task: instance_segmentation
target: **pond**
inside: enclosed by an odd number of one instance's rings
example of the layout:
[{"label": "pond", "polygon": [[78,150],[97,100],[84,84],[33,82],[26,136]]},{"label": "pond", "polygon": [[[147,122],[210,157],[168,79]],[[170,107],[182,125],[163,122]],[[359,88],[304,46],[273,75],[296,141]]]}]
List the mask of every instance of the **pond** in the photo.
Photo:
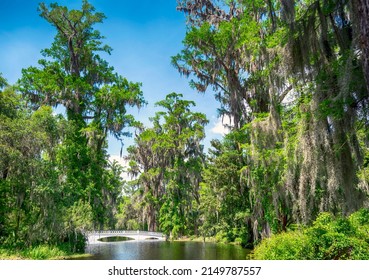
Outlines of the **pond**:
[{"label": "pond", "polygon": [[103,242],[96,244],[91,244],[86,247],[86,253],[94,255],[88,259],[103,260],[242,260],[246,259],[251,250],[244,249],[240,246],[227,244],[209,243],[187,241],[185,242],[175,242],[163,241],[148,240],[144,241],[134,241],[112,242]]}]

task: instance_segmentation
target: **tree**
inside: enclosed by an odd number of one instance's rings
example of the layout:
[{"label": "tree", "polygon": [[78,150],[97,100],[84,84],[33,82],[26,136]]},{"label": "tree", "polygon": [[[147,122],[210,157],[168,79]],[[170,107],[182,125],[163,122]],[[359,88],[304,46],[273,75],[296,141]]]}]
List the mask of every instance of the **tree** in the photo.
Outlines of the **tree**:
[{"label": "tree", "polygon": [[188,16],[188,27],[182,52],[173,58],[173,64],[183,75],[195,77],[189,83],[203,93],[210,85],[217,93],[216,97],[220,102],[220,115],[229,115],[234,119],[233,131],[242,131],[247,142],[241,146],[245,157],[245,164],[240,175],[247,178],[255,235],[269,236],[272,231],[284,230],[292,220],[309,224],[322,210],[347,215],[363,206],[367,186],[366,163],[363,167],[363,157],[367,152],[367,122],[368,92],[365,87],[366,59],[363,55],[366,50],[365,4],[354,5],[354,1],[212,1],[186,0],[178,2],[178,8]]},{"label": "tree", "polygon": [[180,73],[188,77],[193,73],[198,80],[191,80],[190,84],[200,92],[205,92],[210,85],[216,92],[216,97],[221,105],[220,114],[230,116],[233,120],[235,128],[239,128],[245,123],[247,118],[244,114],[246,111],[245,103],[241,101],[245,98],[244,82],[245,82],[244,72],[242,68],[243,60],[241,55],[244,47],[240,33],[243,28],[249,28],[238,21],[239,11],[231,7],[228,14],[212,3],[212,1],[180,1],[178,5],[178,9],[185,12],[188,16],[189,26],[184,42],[185,48],[181,53],[172,58],[173,65],[178,69]]},{"label": "tree", "polygon": [[286,185],[289,195],[294,198],[294,215],[305,222],[311,221],[319,212],[326,211],[347,215],[363,206],[363,192],[357,189],[357,179],[356,174],[362,163],[362,149],[366,146],[359,146],[357,126],[366,122],[368,94],[362,73],[360,58],[355,50],[358,44],[352,37],[353,32],[348,2],[340,1],[316,1],[304,3],[294,3],[294,1],[284,1],[283,8],[287,18],[289,31],[287,45],[287,49],[290,54],[290,65],[287,69],[294,81],[293,85],[296,90],[295,111],[291,111],[294,117],[295,130],[288,129],[288,140],[287,150],[291,148],[295,149],[293,159],[289,153]]},{"label": "tree", "polygon": [[83,0],[82,10],[69,10],[65,7],[53,3],[48,8],[43,2],[39,7],[40,15],[56,28],[57,33],[51,47],[42,51],[44,58],[39,61],[39,67],[31,67],[24,69],[22,78],[19,82],[21,91],[36,109],[43,104],[54,106],[64,106],[66,110],[68,125],[62,144],[58,150],[58,161],[61,172],[66,176],[63,183],[70,206],[80,200],[89,203],[92,209],[95,226],[103,227],[106,215],[110,210],[105,204],[103,197],[107,191],[104,179],[108,165],[106,150],[108,133],[122,142],[122,137],[128,135],[124,128],[134,123],[134,118],[125,111],[127,106],[140,106],[144,104],[143,96],[140,90],[140,84],[131,82],[114,72],[113,67],[100,57],[99,53],[104,52],[110,54],[111,48],[103,44],[100,32],[94,29],[94,25],[102,22],[105,17],[102,13],[95,12],[94,6]]},{"label": "tree", "polygon": [[66,236],[63,226],[63,212],[64,208],[61,202],[61,191],[56,168],[56,157],[54,149],[60,140],[60,135],[59,131],[62,120],[59,116],[52,116],[52,109],[47,106],[41,106],[37,111],[33,112],[26,108],[19,95],[14,92],[14,87],[7,87],[0,94],[0,190],[1,213],[0,226],[0,239],[4,244],[13,245],[30,245],[42,242],[57,243]]},{"label": "tree", "polygon": [[[253,144],[247,146],[249,156],[247,164],[251,168],[268,170],[268,165],[273,166],[280,162],[278,158],[273,158],[268,164],[263,160],[253,157],[259,155],[258,151],[278,149],[278,143],[282,140],[280,115],[279,107],[291,89],[288,81],[283,78],[284,71],[281,52],[276,46],[280,47],[285,33],[284,28],[277,28],[277,6],[275,1],[230,1],[222,3],[217,6],[210,1],[193,1],[180,1],[178,8],[189,15],[189,29],[184,40],[185,48],[180,54],[173,58],[173,63],[180,72],[185,75],[194,74],[197,80],[189,82],[202,92],[210,85],[217,92],[216,99],[220,101],[219,115],[229,115],[233,121],[233,129],[238,130],[255,121],[255,128],[259,128],[257,133],[249,132],[248,140]],[[268,177],[273,172],[263,172],[263,180],[248,180],[256,201],[263,197],[267,205],[272,205],[272,196],[276,197],[277,188],[270,190],[262,188],[260,182],[265,182],[265,186],[271,185],[276,176]],[[262,206],[258,202],[254,206],[254,214],[257,219],[265,220],[267,216],[272,216],[261,210]],[[270,232],[268,222],[262,222],[265,232]],[[261,115],[266,119],[263,123],[259,122]]]},{"label": "tree", "polygon": [[236,131],[228,134],[224,137],[223,141],[215,140],[211,142],[212,147],[209,151],[209,155],[203,171],[203,181],[200,185],[200,220],[201,224],[200,231],[203,236],[216,236],[218,240],[230,242],[237,241],[245,245],[249,245],[253,243],[252,232],[252,217],[251,205],[249,199],[250,193],[245,179],[241,179],[242,170],[246,162],[246,158],[241,149],[242,145],[246,142],[243,133]]},{"label": "tree", "polygon": [[361,55],[365,80],[366,82],[367,92],[369,92],[369,27],[368,29],[369,23],[369,3],[364,0],[352,0],[351,5],[353,10],[351,14],[353,17],[354,23],[354,27],[357,43],[361,51]]},{"label": "tree", "polygon": [[207,123],[205,115],[201,113],[191,112],[190,107],[195,105],[193,101],[182,100],[182,94],[171,93],[163,100],[155,103],[166,110],[157,113],[152,119],[153,128],[142,129],[135,139],[136,145],[129,148],[128,158],[131,162],[131,174],[138,176],[137,183],[141,197],[141,205],[144,209],[145,217],[149,230],[153,230],[159,228],[167,234],[172,234],[174,237],[197,231],[197,206],[199,202],[199,184],[201,180],[201,175],[203,156],[203,147],[200,143],[205,136],[204,127]]}]

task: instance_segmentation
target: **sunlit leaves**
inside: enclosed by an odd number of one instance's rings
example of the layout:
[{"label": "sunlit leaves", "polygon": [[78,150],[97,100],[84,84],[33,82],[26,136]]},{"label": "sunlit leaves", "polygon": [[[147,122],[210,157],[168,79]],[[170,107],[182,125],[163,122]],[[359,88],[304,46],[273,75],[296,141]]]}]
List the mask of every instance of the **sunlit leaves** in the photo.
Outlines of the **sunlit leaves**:
[{"label": "sunlit leaves", "polygon": [[153,128],[143,128],[135,139],[135,146],[129,147],[130,173],[138,177],[136,183],[138,187],[137,194],[141,196],[140,200],[144,209],[144,218],[147,222],[147,227],[151,230],[159,228],[166,233],[178,236],[195,230],[193,223],[197,223],[196,204],[198,200],[198,186],[201,179],[201,175],[203,156],[203,147],[200,142],[205,136],[204,127],[208,122],[204,114],[192,111],[195,102],[182,99],[183,95],[175,93],[167,94],[165,99],[155,103],[163,110],[156,113],[152,120]]},{"label": "sunlit leaves", "polygon": [[[44,58],[40,60],[38,67],[30,67],[22,71],[23,75],[19,82],[19,89],[27,99],[28,103],[36,109],[43,105],[60,106],[65,109],[67,120],[63,122],[58,132],[60,136],[59,142],[53,144],[53,154],[48,153],[55,158],[59,175],[59,181],[63,190],[63,206],[72,209],[71,216],[76,214],[72,208],[76,205],[84,205],[90,207],[93,225],[86,219],[85,228],[97,227],[102,228],[106,226],[114,227],[115,223],[113,214],[123,183],[120,179],[120,171],[113,165],[109,165],[107,151],[107,140],[109,133],[118,140],[123,142],[123,137],[131,135],[125,128],[138,125],[133,116],[127,113],[127,107],[140,107],[145,104],[139,83],[134,83],[114,72],[114,68],[110,66],[100,55],[104,53],[110,54],[111,48],[103,43],[104,37],[95,29],[95,25],[103,22],[105,15],[95,11],[94,7],[84,0],[80,10],[70,10],[66,7],[55,4],[48,5],[41,3],[39,7],[40,15],[56,28],[56,35],[51,47],[40,51]],[[81,230],[81,226],[72,223],[70,230]]]}]

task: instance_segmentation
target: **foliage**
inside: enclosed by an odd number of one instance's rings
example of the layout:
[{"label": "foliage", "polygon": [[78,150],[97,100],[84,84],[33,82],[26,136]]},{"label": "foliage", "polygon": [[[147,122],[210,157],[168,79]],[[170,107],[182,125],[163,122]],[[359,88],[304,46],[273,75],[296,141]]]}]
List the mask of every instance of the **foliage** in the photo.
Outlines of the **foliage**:
[{"label": "foliage", "polygon": [[309,240],[308,240],[307,236],[297,231],[290,232],[284,232],[263,240],[254,250],[253,258],[257,259],[278,260],[297,260],[306,258],[306,249],[309,245],[308,244]]},{"label": "foliage", "polygon": [[19,98],[12,88],[8,88],[1,92],[0,100],[7,100],[5,108],[1,108],[0,129],[0,148],[1,160],[0,164],[1,176],[1,213],[2,219],[0,228],[1,236],[4,242],[26,242],[30,244],[46,239],[55,241],[52,231],[62,232],[57,222],[60,217],[60,209],[56,207],[60,191],[56,173],[53,148],[58,139],[58,117],[53,117],[51,107],[41,107],[35,112],[31,112],[22,106]]},{"label": "foliage", "polygon": [[[30,249],[28,257],[42,258],[47,255],[48,246],[65,244],[69,251],[83,251],[85,244],[84,231],[96,228],[114,228],[116,221],[115,214],[123,183],[121,178],[122,168],[115,162],[108,162],[107,145],[107,138],[109,134],[121,141],[129,134],[123,130],[136,122],[127,112],[127,107],[141,106],[144,102],[139,83],[132,83],[116,73],[99,54],[110,53],[111,49],[102,43],[104,37],[94,28],[95,24],[102,22],[105,17],[102,13],[95,12],[94,6],[83,0],[81,10],[72,10],[54,3],[48,7],[42,2],[39,7],[40,16],[56,28],[56,35],[50,48],[41,51],[44,58],[40,60],[37,67],[32,66],[22,71],[22,76],[15,87],[8,86],[2,77],[0,80],[0,108],[0,241],[8,246],[22,246],[36,249]],[[54,115],[52,107],[64,107],[67,116]]]},{"label": "foliage", "polygon": [[167,95],[165,99],[156,103],[156,105],[162,107],[165,111],[159,111],[151,120],[153,124],[152,128],[141,128],[135,139],[136,145],[128,149],[129,154],[127,158],[130,162],[130,173],[137,177],[135,194],[138,199],[137,203],[143,208],[142,226],[152,230],[159,229],[175,238],[182,235],[196,233],[198,220],[197,206],[199,202],[198,191],[201,175],[203,156],[203,148],[200,142],[205,136],[204,131],[204,126],[207,122],[205,114],[190,111],[190,107],[196,104],[192,101],[183,100],[181,94],[173,93]]},{"label": "foliage", "polygon": [[[0,242],[9,247],[25,246],[29,248],[28,257],[43,258],[48,255],[49,246],[67,246],[69,251],[82,250],[84,243],[83,230],[113,228],[159,230],[174,238],[186,235],[200,235],[224,242],[236,242],[249,247],[263,240],[254,253],[257,258],[284,259],[368,259],[368,210],[359,209],[368,205],[369,190],[368,91],[368,11],[363,0],[337,1],[295,1],[291,0],[241,1],[179,0],[177,8],[187,15],[187,30],[182,51],[172,58],[172,64],[182,75],[191,78],[190,85],[203,93],[211,89],[219,103],[219,116],[231,118],[230,133],[221,140],[213,140],[208,155],[204,154],[202,142],[205,136],[206,115],[193,111],[194,102],[182,99],[182,94],[172,93],[156,104],[160,109],[151,120],[152,127],[146,128],[127,113],[128,107],[140,107],[145,104],[139,83],[134,83],[119,75],[102,57],[112,51],[94,25],[104,22],[105,16],[84,0],[80,10],[71,10],[57,4],[39,6],[40,15],[57,30],[51,47],[41,51],[43,58],[36,65],[23,70],[17,86],[10,86],[0,75]],[[109,134],[122,142],[128,126],[135,126],[135,144],[128,148],[129,173],[133,180],[125,183],[120,176],[124,170],[115,162],[108,162],[107,139]],[[63,107],[66,112],[65,116],[54,114],[52,107]],[[290,224],[298,224],[299,231],[288,231]]]},{"label": "foliage", "polygon": [[119,229],[132,230],[139,230],[140,228],[138,213],[139,213],[139,209],[136,209],[141,205],[139,205],[135,203],[137,198],[134,193],[127,193],[121,200],[118,207],[116,216],[116,220],[117,220],[115,228]]},{"label": "foliage", "polygon": [[[250,211],[247,215],[253,226],[245,224],[249,235],[253,236],[255,241],[286,229],[290,223],[309,224],[321,212],[325,211],[347,215],[366,205],[368,196],[367,165],[363,160],[368,148],[367,134],[368,93],[365,84],[367,61],[357,50],[367,51],[366,42],[361,44],[351,34],[362,36],[365,9],[360,1],[236,1],[184,0],[178,2],[178,9],[184,12],[188,18],[183,50],[171,60],[181,74],[191,78],[190,84],[203,93],[209,88],[215,91],[216,97],[220,104],[219,116],[229,116],[233,122],[230,128],[244,137],[240,152],[245,158],[238,168],[240,180],[244,180],[249,196]],[[214,220],[216,216],[212,213],[203,217],[203,231],[207,234],[215,234]],[[205,185],[203,194],[210,203],[204,202],[204,207],[217,211],[220,207],[212,197],[211,187]],[[223,230],[232,236],[232,227]],[[233,163],[228,162],[226,167],[231,167]],[[232,183],[226,186],[232,189]]]},{"label": "foliage", "polygon": [[362,209],[352,214],[347,218],[342,217],[334,218],[330,213],[321,213],[314,222],[313,225],[304,229],[281,233],[264,240],[255,248],[254,255],[254,259],[280,259],[287,260],[310,259],[316,260],[343,259],[357,259],[355,260],[369,259],[368,229],[369,223],[369,213],[368,209]]},{"label": "foliage", "polygon": [[18,248],[2,246],[0,248],[0,260],[5,259],[31,259],[36,260],[57,259],[69,259],[73,257],[79,257],[82,255],[75,255],[73,251],[65,244],[55,245],[51,245],[42,244],[34,246]]},{"label": "foliage", "polygon": [[22,255],[26,258],[37,260],[40,260],[49,259],[52,257],[54,258],[62,256],[66,254],[58,248],[56,247],[51,247],[44,245],[42,246],[32,247]]},{"label": "foliage", "polygon": [[45,58],[39,61],[39,68],[32,67],[23,70],[23,76],[20,82],[20,90],[36,108],[44,103],[54,106],[63,105],[66,110],[68,124],[64,135],[62,144],[58,148],[57,158],[59,167],[65,178],[62,184],[69,196],[68,207],[74,207],[75,203],[89,203],[93,217],[93,225],[89,226],[102,228],[108,225],[113,226],[115,222],[112,213],[113,209],[108,205],[114,205],[122,183],[113,178],[119,178],[121,172],[108,164],[106,150],[108,133],[120,140],[128,134],[122,130],[126,127],[134,123],[133,116],[126,114],[126,106],[141,106],[144,102],[139,84],[131,82],[114,72],[113,67],[109,66],[107,62],[101,58],[100,53],[110,53],[111,47],[102,44],[103,36],[92,26],[102,22],[105,17],[102,13],[95,12],[94,6],[83,0],[82,10],[69,10],[56,4],[51,4],[49,9],[45,4],[39,4],[40,15],[58,29],[52,47],[41,52]]},{"label": "foliage", "polygon": [[200,185],[200,219],[202,223],[200,227],[200,233],[205,237],[216,236],[218,241],[234,242],[237,238],[243,245],[252,244],[253,240],[251,234],[252,231],[250,215],[251,211],[251,206],[248,199],[250,194],[246,186],[246,182],[240,180],[241,174],[241,170],[245,163],[245,158],[240,148],[245,140],[242,134],[237,132],[233,132],[225,136],[224,141],[212,140],[212,149],[208,152],[210,153],[203,172],[203,181]]}]

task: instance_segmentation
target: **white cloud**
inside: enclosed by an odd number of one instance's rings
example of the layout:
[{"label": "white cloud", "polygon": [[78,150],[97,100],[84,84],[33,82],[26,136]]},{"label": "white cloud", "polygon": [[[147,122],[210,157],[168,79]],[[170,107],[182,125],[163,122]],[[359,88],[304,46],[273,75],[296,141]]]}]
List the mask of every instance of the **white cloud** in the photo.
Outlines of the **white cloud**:
[{"label": "white cloud", "polygon": [[118,155],[109,155],[109,159],[112,163],[115,160],[116,161],[123,167],[125,168],[128,167],[128,161]]},{"label": "white cloud", "polygon": [[226,134],[230,132],[229,128],[224,125],[231,125],[231,119],[227,116],[222,117],[218,118],[217,122],[215,123],[214,127],[211,128],[211,132],[215,134],[225,135]]}]

